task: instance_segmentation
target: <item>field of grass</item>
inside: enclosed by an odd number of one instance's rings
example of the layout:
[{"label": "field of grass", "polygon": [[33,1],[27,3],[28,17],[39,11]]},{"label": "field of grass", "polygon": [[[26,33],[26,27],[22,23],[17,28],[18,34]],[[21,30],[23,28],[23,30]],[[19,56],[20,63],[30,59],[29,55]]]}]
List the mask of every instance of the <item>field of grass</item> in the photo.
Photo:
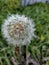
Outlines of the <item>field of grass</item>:
[{"label": "field of grass", "polygon": [[31,5],[30,6],[22,7],[20,6],[20,2],[19,1],[21,0],[0,0],[0,65],[12,65],[9,59],[10,57],[14,57],[16,59],[16,63],[18,61],[15,53],[14,50],[15,49],[13,45],[8,45],[6,41],[3,39],[1,31],[1,26],[4,21],[4,19],[6,19],[9,15],[19,13],[17,14],[22,14],[27,16],[33,19],[35,23],[35,29],[36,27],[35,35],[38,36],[34,38],[31,42],[28,48],[28,50],[31,55],[31,57],[41,65],[41,63],[42,61],[42,64],[47,65],[49,65],[49,59],[48,61],[49,57],[49,4],[48,3],[44,4],[40,3]]}]

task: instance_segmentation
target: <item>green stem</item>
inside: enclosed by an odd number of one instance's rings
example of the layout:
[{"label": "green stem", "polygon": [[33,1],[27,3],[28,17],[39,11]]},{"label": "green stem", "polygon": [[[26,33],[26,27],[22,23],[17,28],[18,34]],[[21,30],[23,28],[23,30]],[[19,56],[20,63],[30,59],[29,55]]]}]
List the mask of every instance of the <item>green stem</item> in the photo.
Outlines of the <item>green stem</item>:
[{"label": "green stem", "polygon": [[28,53],[28,45],[26,45],[26,57]]},{"label": "green stem", "polygon": [[21,48],[22,49],[20,44],[19,48],[19,52],[20,56],[22,53],[21,50],[22,52]]},{"label": "green stem", "polygon": [[20,44],[19,49],[19,61],[20,65],[24,65],[22,63],[22,47],[21,49],[22,46]]},{"label": "green stem", "polygon": [[28,53],[28,45],[26,45],[26,65],[27,65],[27,61]]}]

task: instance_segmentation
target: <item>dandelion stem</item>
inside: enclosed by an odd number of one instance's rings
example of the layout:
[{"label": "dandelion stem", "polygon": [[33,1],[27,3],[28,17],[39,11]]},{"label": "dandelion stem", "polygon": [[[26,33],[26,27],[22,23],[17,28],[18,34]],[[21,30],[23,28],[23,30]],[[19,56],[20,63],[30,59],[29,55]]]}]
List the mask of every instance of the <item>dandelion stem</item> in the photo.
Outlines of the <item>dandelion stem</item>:
[{"label": "dandelion stem", "polygon": [[21,55],[22,54],[21,49],[21,44],[19,47],[19,54]]},{"label": "dandelion stem", "polygon": [[26,65],[28,65],[27,61],[28,59],[28,45],[26,45]]}]

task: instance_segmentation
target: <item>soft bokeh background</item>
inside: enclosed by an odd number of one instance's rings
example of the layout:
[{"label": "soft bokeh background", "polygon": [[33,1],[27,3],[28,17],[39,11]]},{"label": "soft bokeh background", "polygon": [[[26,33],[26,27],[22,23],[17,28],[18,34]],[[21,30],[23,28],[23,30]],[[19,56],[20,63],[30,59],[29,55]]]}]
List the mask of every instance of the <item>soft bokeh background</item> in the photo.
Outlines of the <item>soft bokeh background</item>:
[{"label": "soft bokeh background", "polygon": [[9,15],[18,13],[19,14],[23,14],[33,19],[35,23],[35,27],[36,29],[35,34],[37,37],[32,40],[28,48],[28,52],[31,54],[32,58],[40,64],[41,58],[42,56],[42,61],[44,65],[49,65],[49,4],[47,3],[43,3],[45,4],[41,3],[35,4],[23,7],[20,5],[20,2],[22,1],[18,0],[0,0],[0,65],[12,65],[9,59],[9,58],[13,56],[16,60],[17,63],[17,58],[14,52],[14,46],[12,45],[9,46],[6,41],[2,38],[1,27],[1,26],[4,21],[4,19],[6,19]]}]

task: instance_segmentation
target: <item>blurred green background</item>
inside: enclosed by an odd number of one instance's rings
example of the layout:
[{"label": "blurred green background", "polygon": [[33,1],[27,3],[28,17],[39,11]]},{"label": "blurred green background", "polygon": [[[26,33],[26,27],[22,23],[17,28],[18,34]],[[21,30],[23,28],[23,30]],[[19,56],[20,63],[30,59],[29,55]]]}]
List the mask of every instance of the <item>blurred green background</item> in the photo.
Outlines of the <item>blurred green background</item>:
[{"label": "blurred green background", "polygon": [[41,57],[47,62],[43,62],[44,64],[45,65],[49,65],[49,60],[46,59],[49,58],[49,4],[48,3],[42,4],[44,3],[40,3],[36,4],[36,3],[32,5],[28,6],[30,5],[23,7],[20,5],[21,1],[19,0],[0,0],[0,65],[12,65],[10,61],[9,62],[9,58],[13,56],[14,57],[15,57],[17,63],[17,59],[16,56],[14,52],[14,46],[12,45],[9,46],[5,40],[3,39],[1,31],[1,26],[4,21],[4,19],[5,19],[12,14],[18,14],[22,15],[22,14],[31,18],[34,20],[35,24],[36,31],[35,32],[36,37],[32,40],[28,48],[29,53],[31,54],[32,58],[40,64],[41,58]]}]

